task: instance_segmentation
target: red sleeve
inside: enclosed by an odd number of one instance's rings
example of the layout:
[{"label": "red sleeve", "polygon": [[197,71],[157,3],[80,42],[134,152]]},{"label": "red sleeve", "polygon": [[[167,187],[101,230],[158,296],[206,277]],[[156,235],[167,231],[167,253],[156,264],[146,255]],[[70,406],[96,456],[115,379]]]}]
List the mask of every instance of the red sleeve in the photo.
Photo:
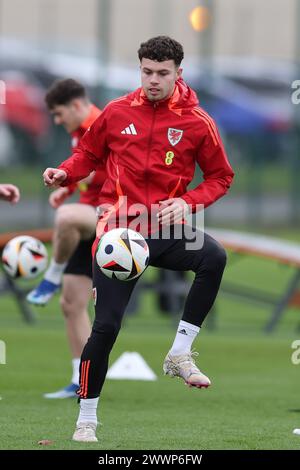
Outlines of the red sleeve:
[{"label": "red sleeve", "polygon": [[67,186],[68,191],[68,195],[70,196],[74,194],[74,192],[78,189],[76,183],[74,183]]},{"label": "red sleeve", "polygon": [[58,168],[64,170],[67,174],[67,179],[63,182],[62,186],[67,186],[81,180],[89,175],[94,170],[96,170],[99,165],[106,157],[108,153],[108,149],[106,141],[106,119],[104,111],[96,120],[90,128],[89,128],[81,139],[78,147],[74,149],[72,156],[63,162]]},{"label": "red sleeve", "polygon": [[94,176],[90,184],[94,186],[99,185],[101,185],[102,186],[104,182],[106,176],[105,167],[102,166],[101,168],[96,171]]},{"label": "red sleeve", "polygon": [[196,204],[203,204],[206,208],[225,194],[230,186],[234,176],[234,172],[230,165],[223,146],[220,136],[216,127],[207,126],[207,133],[202,142],[198,150],[197,158],[197,162],[203,173],[203,177],[204,181],[199,184],[196,188],[185,193],[182,197],[192,207],[193,213],[196,209]]}]

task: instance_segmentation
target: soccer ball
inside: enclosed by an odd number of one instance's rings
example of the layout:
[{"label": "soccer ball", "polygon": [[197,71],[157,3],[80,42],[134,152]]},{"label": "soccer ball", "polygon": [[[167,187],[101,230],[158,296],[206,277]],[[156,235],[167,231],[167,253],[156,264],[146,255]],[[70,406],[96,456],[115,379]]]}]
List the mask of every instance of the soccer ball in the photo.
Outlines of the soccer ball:
[{"label": "soccer ball", "polygon": [[48,260],[48,256],[46,248],[44,244],[36,238],[29,236],[17,236],[9,241],[4,248],[2,255],[2,259],[3,267],[8,274],[13,278],[18,278],[31,279],[36,277],[46,269]]},{"label": "soccer ball", "polygon": [[102,272],[110,278],[127,281],[131,280],[141,275],[148,265],[149,257],[149,248],[147,243],[143,236],[133,230],[125,228],[118,228],[109,231],[102,236],[99,242],[96,254],[96,260]]}]

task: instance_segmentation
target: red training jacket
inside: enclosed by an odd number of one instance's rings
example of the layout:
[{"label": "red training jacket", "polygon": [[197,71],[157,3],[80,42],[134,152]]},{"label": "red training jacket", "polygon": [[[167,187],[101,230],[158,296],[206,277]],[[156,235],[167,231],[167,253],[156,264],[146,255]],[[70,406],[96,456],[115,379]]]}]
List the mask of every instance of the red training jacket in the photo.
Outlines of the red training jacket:
[{"label": "red training jacket", "polygon": [[[99,200],[99,204],[111,204],[118,208],[119,197],[126,194],[128,205],[139,203],[146,205],[149,211],[151,204],[157,204],[162,200],[174,197],[181,197],[195,210],[198,203],[207,207],[225,194],[230,186],[234,174],[225,153],[216,125],[210,116],[198,106],[198,100],[195,92],[181,79],[176,82],[173,94],[169,99],[158,102],[149,101],[141,88],[108,104],[100,116],[88,130],[70,158],[61,164],[59,168],[66,171],[67,177],[63,185],[67,185],[83,178],[96,168],[99,163],[107,159],[106,167],[107,178],[102,188]],[[203,172],[203,181],[193,190],[187,191],[187,186],[193,179],[196,161]]]}]

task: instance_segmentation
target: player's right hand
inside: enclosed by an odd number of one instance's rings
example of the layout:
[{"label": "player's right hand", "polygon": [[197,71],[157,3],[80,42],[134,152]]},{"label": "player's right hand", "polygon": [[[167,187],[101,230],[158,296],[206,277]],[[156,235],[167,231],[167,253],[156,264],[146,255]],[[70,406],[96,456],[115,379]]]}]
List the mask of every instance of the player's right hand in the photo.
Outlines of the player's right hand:
[{"label": "player's right hand", "polygon": [[67,173],[63,170],[62,170],[55,168],[47,168],[44,172],[43,174],[44,184],[49,187],[56,187],[60,186],[67,177]]}]

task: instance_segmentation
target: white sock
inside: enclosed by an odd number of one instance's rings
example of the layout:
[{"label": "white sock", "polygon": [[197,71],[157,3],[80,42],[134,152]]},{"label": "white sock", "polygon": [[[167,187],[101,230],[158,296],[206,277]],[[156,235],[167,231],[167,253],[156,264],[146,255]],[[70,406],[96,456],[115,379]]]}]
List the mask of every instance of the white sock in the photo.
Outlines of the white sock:
[{"label": "white sock", "polygon": [[169,352],[172,355],[181,355],[189,353],[191,350],[192,344],[200,330],[200,327],[187,322],[181,320],[179,323],[177,333],[174,340],[173,344]]},{"label": "white sock", "polygon": [[58,263],[52,258],[49,266],[45,273],[44,278],[45,279],[57,285],[60,285],[64,271],[67,265],[67,262],[63,263]]},{"label": "white sock", "polygon": [[79,372],[80,362],[80,358],[73,358],[72,361],[72,376],[71,383],[73,383],[77,385],[79,385]]},{"label": "white sock", "polygon": [[89,399],[80,399],[80,409],[79,416],[77,421],[77,425],[80,423],[92,423],[97,425],[97,408],[99,397],[95,398]]}]

